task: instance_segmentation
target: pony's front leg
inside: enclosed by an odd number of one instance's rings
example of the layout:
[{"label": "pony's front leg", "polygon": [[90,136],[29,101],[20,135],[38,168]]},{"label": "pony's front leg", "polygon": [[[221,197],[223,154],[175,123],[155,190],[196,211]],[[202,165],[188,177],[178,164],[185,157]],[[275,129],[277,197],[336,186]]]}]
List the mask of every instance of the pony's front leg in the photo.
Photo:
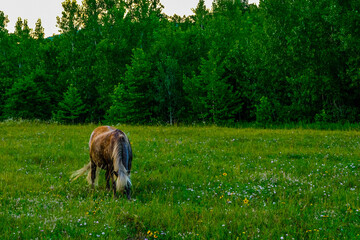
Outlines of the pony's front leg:
[{"label": "pony's front leg", "polygon": [[125,187],[125,192],[128,199],[129,200],[131,200],[131,186],[128,182]]},{"label": "pony's front leg", "polygon": [[113,187],[113,197],[116,198],[117,198],[116,193],[116,178],[114,177],[112,177]]}]

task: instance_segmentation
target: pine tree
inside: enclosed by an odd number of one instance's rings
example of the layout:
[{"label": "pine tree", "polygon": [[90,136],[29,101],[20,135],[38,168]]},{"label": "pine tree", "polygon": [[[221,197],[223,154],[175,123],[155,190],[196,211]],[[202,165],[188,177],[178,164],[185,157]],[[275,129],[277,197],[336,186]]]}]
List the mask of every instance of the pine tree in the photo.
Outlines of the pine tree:
[{"label": "pine tree", "polygon": [[38,85],[34,80],[35,77],[32,73],[31,75],[18,79],[13,85],[6,93],[6,99],[4,109],[4,117],[7,118],[39,119],[45,120],[49,118],[49,109],[51,109],[50,100],[48,96],[41,89]]},{"label": "pine tree", "polygon": [[64,94],[64,99],[59,104],[59,110],[55,113],[53,114],[53,118],[58,121],[63,122],[70,123],[75,123],[75,120],[79,119],[80,116],[86,112],[85,107],[85,106],[82,101],[81,97],[77,89],[77,88],[72,85],[70,85],[67,90]]},{"label": "pine tree", "polygon": [[190,79],[186,78],[184,82],[185,86],[184,85],[185,90],[188,94],[188,99],[191,103],[194,111],[201,120],[208,120],[213,123],[222,123],[232,121],[234,121],[236,113],[242,108],[242,104],[239,99],[238,93],[234,91],[232,85],[227,82],[227,78],[224,75],[224,68],[223,63],[213,51],[210,51],[208,55],[208,59],[203,59],[200,68],[200,74]]},{"label": "pine tree", "polygon": [[113,97],[113,103],[107,114],[107,119],[112,122],[148,123],[152,118],[154,102],[154,98],[151,83],[152,75],[151,64],[142,49],[135,49],[131,65],[127,65],[127,71],[121,83],[115,89]]}]

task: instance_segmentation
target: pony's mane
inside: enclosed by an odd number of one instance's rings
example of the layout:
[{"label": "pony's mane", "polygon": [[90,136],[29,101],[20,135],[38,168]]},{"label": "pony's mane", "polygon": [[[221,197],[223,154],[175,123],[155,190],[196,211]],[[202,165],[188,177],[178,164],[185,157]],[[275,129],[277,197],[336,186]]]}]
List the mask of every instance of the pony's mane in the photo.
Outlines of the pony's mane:
[{"label": "pony's mane", "polygon": [[[119,130],[115,132],[118,136],[118,137],[114,143],[114,147],[113,149],[112,156],[114,167],[114,172],[116,172],[118,176],[116,186],[119,191],[123,189],[127,184],[131,185],[131,181],[130,180],[128,171],[129,157],[129,152],[127,144],[129,143],[128,139],[125,134],[119,131]],[[123,158],[126,166],[126,168],[123,163]]]}]

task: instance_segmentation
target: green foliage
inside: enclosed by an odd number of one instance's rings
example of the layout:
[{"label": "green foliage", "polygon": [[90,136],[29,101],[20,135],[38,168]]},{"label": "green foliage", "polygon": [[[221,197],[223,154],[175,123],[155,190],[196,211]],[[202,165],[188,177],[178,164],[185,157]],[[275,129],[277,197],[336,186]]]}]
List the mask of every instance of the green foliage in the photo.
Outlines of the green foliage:
[{"label": "green foliage", "polygon": [[72,85],[69,85],[68,90],[64,93],[64,97],[63,99],[59,104],[58,108],[60,109],[55,113],[53,113],[53,119],[60,122],[75,123],[86,111],[85,106],[82,101],[81,97],[77,89],[77,88]]},{"label": "green foliage", "polygon": [[8,16],[7,17],[3,11],[0,11],[0,31],[1,33],[6,32],[6,26],[9,21]]},{"label": "green foliage", "polygon": [[75,86],[87,110],[76,121],[87,122],[97,122],[107,120],[115,122],[148,123],[202,122],[218,124],[234,124],[245,121],[270,122],[356,122],[360,120],[358,103],[360,99],[360,60],[359,1],[320,0],[316,1],[262,0],[259,6],[250,5],[245,1],[214,0],[210,11],[204,1],[200,0],[190,16],[166,16],[159,0],[126,1],[122,0],[85,0],[80,4],[74,0],[66,0],[62,3],[63,11],[57,19],[60,34],[44,40],[44,30],[39,19],[32,31],[26,19],[17,19],[14,34],[7,31],[8,17],[0,11],[0,117],[16,115],[5,104],[11,102],[9,92],[20,81],[34,81],[40,92],[50,99],[48,111],[41,114],[42,118],[51,118],[51,111],[56,113],[69,84]]},{"label": "green foliage", "polygon": [[33,34],[35,39],[41,40],[44,39],[44,29],[41,24],[41,19],[38,19],[36,23],[36,25],[35,30]]},{"label": "green foliage", "polygon": [[242,103],[239,100],[236,92],[233,92],[233,87],[226,81],[228,80],[224,75],[224,67],[219,57],[215,55],[213,51],[209,51],[208,59],[203,59],[200,68],[200,73],[199,75],[185,81],[185,88],[188,94],[188,99],[191,103],[195,112],[196,112],[200,119],[204,121],[208,120],[212,123],[224,123],[224,121],[233,121],[235,115],[241,108]]},{"label": "green foliage", "polygon": [[262,124],[272,123],[274,118],[274,114],[275,110],[273,104],[269,101],[268,97],[263,96],[260,100],[258,105],[256,105],[256,122]]},{"label": "green foliage", "polygon": [[43,91],[35,81],[35,75],[29,75],[22,79],[18,79],[6,93],[6,99],[4,109],[4,118],[12,118],[19,119],[17,118],[30,119],[49,119],[49,109],[51,109],[50,100],[49,96]]},{"label": "green foliage", "polygon": [[158,74],[154,78],[154,82],[156,89],[155,98],[157,109],[154,109],[155,113],[160,116],[159,120],[165,120],[171,125],[181,116],[182,106],[183,106],[182,95],[182,82],[181,84],[182,77],[180,73],[180,67],[177,60],[169,56],[162,56],[157,64],[157,70]]},{"label": "green foliage", "polygon": [[153,94],[151,85],[152,73],[152,66],[142,49],[135,49],[131,65],[127,65],[127,71],[121,83],[115,88],[113,99],[113,103],[108,113],[108,119],[110,122],[131,123],[145,123],[150,122],[153,111],[152,107],[153,105]]}]

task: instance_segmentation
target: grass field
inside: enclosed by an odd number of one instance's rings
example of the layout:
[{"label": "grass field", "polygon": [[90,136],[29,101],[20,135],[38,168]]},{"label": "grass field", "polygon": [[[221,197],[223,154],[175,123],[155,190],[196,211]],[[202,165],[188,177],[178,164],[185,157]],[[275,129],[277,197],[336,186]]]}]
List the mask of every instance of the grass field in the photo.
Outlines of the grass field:
[{"label": "grass field", "polygon": [[84,176],[74,182],[69,181],[71,172],[80,168],[89,161],[88,152],[88,139],[96,125],[71,126],[22,121],[0,123],[0,239],[87,239],[91,238],[114,239],[360,239],[360,133],[356,131],[336,131],[293,129],[287,130],[269,130],[250,128],[188,127],[155,127],[122,125],[118,127],[128,134],[132,144],[134,155],[132,172],[133,192],[133,201],[127,201],[125,197],[114,200],[111,193],[106,190],[103,171],[98,187],[93,190],[88,186]]}]

